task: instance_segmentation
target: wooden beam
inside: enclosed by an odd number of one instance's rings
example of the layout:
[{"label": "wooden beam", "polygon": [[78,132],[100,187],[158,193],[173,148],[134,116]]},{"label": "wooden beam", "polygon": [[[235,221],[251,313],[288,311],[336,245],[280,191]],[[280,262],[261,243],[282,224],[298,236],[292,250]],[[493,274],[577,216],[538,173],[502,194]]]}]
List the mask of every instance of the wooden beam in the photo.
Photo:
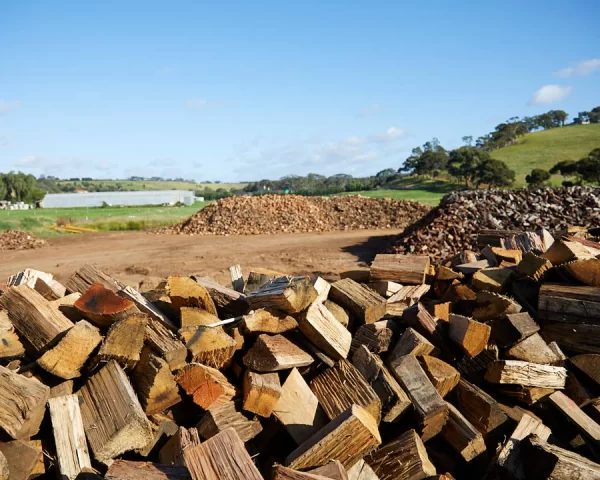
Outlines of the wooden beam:
[{"label": "wooden beam", "polygon": [[331,287],[329,298],[350,312],[353,320],[359,325],[366,323],[372,323],[381,319],[386,313],[387,303],[385,299],[373,291],[349,278],[347,278],[334,282]]},{"label": "wooden beam", "polygon": [[549,342],[555,341],[559,346],[572,351],[580,353],[587,353],[600,354],[600,325],[594,324],[579,324],[575,325],[566,323],[546,323],[542,330],[542,335],[545,340]]},{"label": "wooden beam", "polygon": [[542,284],[539,294],[538,313],[538,317],[540,321],[570,323],[600,323],[600,288],[594,287],[574,285]]},{"label": "wooden beam", "polygon": [[66,395],[66,396],[51,398],[48,403],[56,449],[59,470],[61,479],[74,480],[81,472],[92,468],[78,399],[77,395]]},{"label": "wooden beam", "polygon": [[177,372],[175,379],[179,385],[187,394],[192,396],[194,403],[205,409],[212,408],[223,404],[231,400],[236,392],[235,388],[219,370],[197,363],[190,363]]},{"label": "wooden beam", "polygon": [[281,388],[278,373],[270,373],[262,374],[253,372],[249,370],[244,374],[243,389],[243,409],[266,418],[270,417],[281,395]]},{"label": "wooden beam", "polygon": [[259,335],[254,345],[246,354],[243,359],[244,365],[253,370],[260,372],[270,372],[289,369],[296,367],[301,367],[309,365],[315,360],[307,353],[281,335],[270,336],[264,335]]},{"label": "wooden beam", "polygon": [[484,379],[491,383],[502,384],[515,384],[524,386],[548,388],[563,389],[567,378],[567,372],[565,368],[556,366],[542,365],[516,360],[505,360],[495,362],[489,365]]},{"label": "wooden beam", "polygon": [[298,320],[299,329],[310,341],[327,355],[333,359],[338,360],[347,358],[350,350],[352,340],[352,336],[350,332],[336,320],[332,313],[320,302],[316,301],[311,304],[306,310],[299,315]]},{"label": "wooden beam", "polygon": [[200,421],[196,426],[199,435],[205,440],[212,437],[228,428],[234,428],[243,442],[246,442],[257,436],[263,429],[259,419],[248,420],[236,407],[236,405],[232,400],[221,405],[209,409],[205,412]]},{"label": "wooden beam", "polygon": [[425,283],[425,276],[428,269],[430,260],[428,255],[419,256],[415,255],[387,254],[378,254],[372,262],[370,272],[370,281],[384,280],[388,280],[404,284],[410,284],[419,285]]}]

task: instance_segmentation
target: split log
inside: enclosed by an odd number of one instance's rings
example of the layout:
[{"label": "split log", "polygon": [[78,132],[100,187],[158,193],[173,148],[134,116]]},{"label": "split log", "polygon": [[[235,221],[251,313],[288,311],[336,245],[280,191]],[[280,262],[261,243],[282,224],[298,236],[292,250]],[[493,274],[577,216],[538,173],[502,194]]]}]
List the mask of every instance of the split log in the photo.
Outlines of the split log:
[{"label": "split log", "polygon": [[187,429],[183,427],[179,427],[178,431],[169,439],[159,452],[159,461],[163,464],[170,464],[182,466],[186,466],[186,464],[183,453],[187,449],[201,444],[201,442],[197,429],[193,428]]},{"label": "split log", "polygon": [[245,284],[241,266],[242,265],[236,264],[229,267],[230,277],[233,289],[239,293],[243,293],[244,291]]},{"label": "split log", "polygon": [[10,287],[0,296],[0,307],[7,311],[10,321],[22,337],[27,340],[34,356],[38,356],[55,342],[62,333],[73,327],[73,323],[58,311],[50,306],[47,300],[43,298],[40,294],[26,285]]},{"label": "split log", "polygon": [[67,380],[51,388],[49,398],[54,398],[72,394],[74,391],[74,384],[73,380]]},{"label": "split log", "polygon": [[59,282],[54,279],[48,281],[42,278],[37,278],[33,287],[40,294],[49,301],[53,301],[61,298],[66,295],[66,287]]},{"label": "split log", "polygon": [[423,335],[442,351],[447,350],[446,343],[446,337],[447,323],[431,316],[422,303],[418,303],[404,310],[402,317],[402,323],[407,325],[413,328]]},{"label": "split log", "polygon": [[313,379],[310,386],[327,416],[331,420],[335,419],[353,405],[358,405],[362,407],[372,415],[378,425],[380,421],[382,406],[379,397],[360,372],[348,360],[342,359],[334,367],[326,370]]},{"label": "split log", "polygon": [[14,331],[14,328],[10,320],[6,311],[0,310],[0,360],[10,361],[25,356],[25,350],[18,336]]},{"label": "split log", "polygon": [[416,415],[421,426],[421,438],[426,441],[439,433],[445,424],[448,417],[448,410],[446,404],[433,385],[421,367],[418,361],[414,355],[406,355],[398,360],[393,370],[393,373],[410,398],[415,410]]},{"label": "split log", "polygon": [[541,286],[539,295],[538,318],[544,321],[571,323],[579,323],[596,324],[600,323],[600,288],[595,287],[571,285],[545,284]]},{"label": "split log", "polygon": [[306,277],[280,277],[269,282],[248,297],[248,301],[253,309],[264,308],[274,308],[289,313],[297,313],[303,310],[316,300],[317,296],[317,291]]},{"label": "split log", "polygon": [[467,462],[469,462],[486,452],[486,446],[482,435],[463,415],[459,410],[450,403],[446,403],[449,413],[448,420],[441,433],[442,438]]},{"label": "split log", "polygon": [[89,379],[82,388],[80,392],[82,397],[81,412],[87,438],[96,459],[101,462],[107,462],[127,451],[142,448],[151,441],[153,436],[150,424],[126,375],[119,365],[115,361],[111,361]]},{"label": "split log", "polygon": [[279,465],[275,465],[273,472],[272,480],[330,480],[330,477],[325,477],[321,475],[308,473],[309,472],[303,472]]},{"label": "split log", "polygon": [[309,365],[315,360],[307,353],[281,335],[270,336],[264,335],[259,335],[254,345],[246,354],[243,359],[244,365],[253,370],[260,372],[270,372],[289,369],[296,367],[301,367]]},{"label": "split log", "polygon": [[73,293],[78,292],[83,294],[95,283],[100,283],[107,289],[116,293],[124,287],[119,281],[103,272],[97,267],[93,265],[87,264],[81,267],[73,274],[65,285],[68,291]]},{"label": "split log", "polygon": [[600,251],[594,249],[575,241],[570,241],[563,238],[554,242],[550,248],[540,256],[550,261],[554,265],[560,265],[572,261],[593,258],[600,253]]},{"label": "split log", "polygon": [[478,290],[484,290],[492,292],[499,293],[503,290],[507,283],[513,273],[511,269],[507,268],[501,268],[488,268],[477,271],[473,276],[471,282],[472,286]]},{"label": "split log", "polygon": [[222,286],[206,277],[191,277],[200,285],[206,288],[214,303],[221,318],[236,317],[244,315],[249,311],[249,305],[245,295],[230,288]]},{"label": "split log", "polygon": [[496,319],[490,322],[492,340],[500,347],[505,348],[516,344],[524,340],[530,336],[538,332],[540,329],[539,325],[533,320],[527,312],[506,315],[508,316]]},{"label": "split log", "polygon": [[322,303],[318,302],[313,302],[298,318],[298,323],[300,330],[310,341],[327,355],[335,360],[347,358],[351,346],[352,336],[350,332],[342,326]]},{"label": "split log", "polygon": [[265,269],[258,269],[249,272],[245,288],[245,294],[249,295],[255,292],[270,281],[282,276],[286,276],[283,273],[271,270]]},{"label": "split log", "polygon": [[206,440],[214,436],[228,428],[234,428],[242,441],[246,442],[250,440],[260,433],[263,429],[261,423],[256,419],[250,420],[237,410],[234,402],[230,401],[218,406],[208,409],[196,426],[199,436]]},{"label": "split log", "polygon": [[354,321],[359,325],[366,323],[372,323],[378,321],[385,315],[387,303],[385,299],[376,293],[360,284],[348,278],[334,282],[331,286],[330,295],[330,299],[350,312]]},{"label": "split log", "polygon": [[539,282],[546,272],[552,268],[552,263],[545,258],[540,257],[531,252],[527,252],[517,266],[516,272],[520,275],[528,277]]},{"label": "split log", "polygon": [[331,312],[336,319],[338,321],[346,328],[348,328],[349,322],[349,317],[347,312],[341,306],[334,302],[330,300],[325,300],[323,303],[326,308]]},{"label": "split log", "polygon": [[172,372],[181,368],[185,365],[188,351],[185,345],[178,340],[171,331],[155,320],[149,318],[145,334],[147,343],[152,349],[156,353],[168,363]]},{"label": "split log", "polygon": [[56,452],[61,479],[74,480],[83,471],[92,467],[89,455],[79,402],[77,395],[68,395],[66,396],[53,398],[48,401],[53,433],[56,447]]},{"label": "split log", "polygon": [[44,281],[48,283],[52,282],[54,278],[52,274],[29,268],[28,268],[9,277],[7,283],[7,287],[25,285],[29,286],[31,288],[35,288],[35,285],[38,279],[42,279]]},{"label": "split log", "polygon": [[579,324],[575,325],[566,323],[545,324],[542,330],[542,335],[545,340],[549,342],[554,341],[560,346],[578,353],[585,353],[600,354],[600,325],[593,325]]},{"label": "split log", "polygon": [[126,286],[117,292],[118,295],[133,302],[141,312],[145,314],[150,318],[160,323],[169,330],[176,330],[176,326],[170,319],[142,294],[135,289],[129,286]]},{"label": "split log", "polygon": [[392,320],[381,320],[376,322],[361,325],[356,331],[351,341],[350,353],[354,353],[362,344],[370,351],[374,353],[379,353],[386,352],[399,331],[399,327],[398,323]]},{"label": "split log", "polygon": [[149,415],[161,412],[170,407],[180,402],[181,400],[176,382],[167,362],[163,359],[153,353],[149,347],[144,347],[140,355],[140,359],[131,374],[131,378],[144,412]]},{"label": "split log", "polygon": [[376,355],[372,353],[363,345],[354,352],[352,359],[353,364],[369,383],[381,401],[382,411],[382,421],[387,422],[395,422],[406,411],[411,404],[410,400],[393,376],[384,365],[381,359]]},{"label": "split log", "polygon": [[564,389],[567,376],[567,372],[565,368],[556,366],[542,365],[516,360],[505,360],[495,362],[489,365],[485,377],[488,382],[499,384],[515,384],[524,386],[559,389]]},{"label": "split log", "polygon": [[347,278],[359,283],[368,283],[370,276],[370,268],[366,267],[358,267],[353,269],[342,271],[339,273],[340,279],[345,279]]},{"label": "split log", "polygon": [[4,471],[8,470],[8,476],[4,477],[3,480],[27,480],[34,478],[42,472],[38,472],[40,461],[43,467],[43,451],[30,441],[24,440],[15,440],[6,442],[0,442],[0,454],[4,457],[5,461],[3,468]]},{"label": "split log", "polygon": [[0,427],[14,439],[22,439],[35,435],[38,431],[45,412],[45,405],[49,396],[50,388],[33,378],[27,378],[0,365]]},{"label": "split log", "polygon": [[347,470],[348,476],[348,480],[379,480],[379,478],[374,472],[370,466],[361,458],[354,466]]},{"label": "split log", "polygon": [[415,255],[385,254],[378,254],[372,262],[370,272],[370,281],[383,280],[388,280],[397,282],[401,284],[410,284],[419,285],[425,283],[425,276],[428,269],[430,260],[428,255],[421,256]]},{"label": "split log", "polygon": [[600,385],[600,355],[596,354],[585,354],[583,355],[578,355],[570,358],[570,363],[576,367],[578,371],[582,372],[585,376],[592,380],[597,384]]},{"label": "split log", "polygon": [[81,377],[81,370],[93,352],[102,340],[99,330],[85,320],[81,320],[74,325],[60,340],[54,347],[46,351],[36,362],[40,367],[58,377],[65,379],[71,379]]},{"label": "split log", "polygon": [[313,286],[317,292],[317,296],[316,301],[322,303],[326,301],[328,297],[331,286],[330,283],[321,277],[318,277],[311,281]]},{"label": "split log", "polygon": [[465,275],[474,274],[481,270],[491,267],[490,266],[489,262],[486,258],[481,260],[477,260],[458,265],[457,264],[454,268]]},{"label": "split log", "polygon": [[461,279],[465,276],[461,272],[457,272],[448,267],[444,266],[445,265],[440,265],[437,270],[436,274],[435,279],[439,281],[446,281],[458,279]]},{"label": "split log", "polygon": [[102,362],[106,363],[114,359],[119,365],[128,370],[133,369],[139,360],[142,348],[143,348],[148,318],[145,314],[137,313],[139,314],[132,314],[127,317],[117,321],[111,325],[97,355],[96,360],[98,363]]},{"label": "split log", "polygon": [[381,443],[381,439],[376,422],[372,415],[362,407],[353,405],[305,441],[286,458],[286,463],[290,468],[301,469],[321,466],[333,460],[339,460],[345,468],[349,468]]},{"label": "split log", "polygon": [[301,444],[326,424],[327,419],[323,410],[319,403],[317,398],[296,368],[293,368],[282,386],[279,400],[275,406],[273,413],[284,427],[297,444]]},{"label": "split log", "polygon": [[539,334],[536,333],[516,344],[506,351],[504,357],[507,359],[512,359],[525,361],[533,363],[555,365],[559,364],[561,360],[548,345]]},{"label": "split log", "polygon": [[510,298],[496,293],[485,291],[479,291],[476,295],[476,300],[477,306],[473,311],[473,319],[483,322],[488,321],[511,314],[516,314],[521,311],[522,307],[517,302]]},{"label": "split log", "polygon": [[476,386],[461,378],[455,390],[456,394],[456,406],[469,422],[470,422],[483,434],[484,438],[504,425],[508,420],[508,418],[494,398]]},{"label": "split log", "polygon": [[80,298],[75,302],[74,306],[81,314],[85,318],[101,328],[107,328],[117,321],[126,318],[139,310],[133,302],[116,294],[116,293],[97,282],[84,292]]},{"label": "split log", "polygon": [[180,329],[179,334],[191,354],[193,362],[201,363],[214,368],[221,369],[231,360],[237,349],[237,342],[220,327],[205,327],[200,326]]},{"label": "split log", "polygon": [[401,316],[403,308],[416,304],[431,288],[431,286],[427,284],[422,284],[424,285],[412,286],[408,285],[404,286],[388,299],[387,304],[387,315]]},{"label": "split log", "polygon": [[82,296],[79,292],[75,292],[68,295],[59,299],[49,302],[49,305],[53,308],[58,310],[66,317],[73,322],[81,321],[83,317],[78,310],[74,307],[75,302]]},{"label": "split log", "polygon": [[104,478],[108,480],[191,480],[192,478],[187,467],[174,465],[165,465],[148,462],[139,462],[123,460],[116,460],[109,468]]},{"label": "split log", "polygon": [[343,465],[339,461],[335,460],[324,465],[310,470],[308,473],[321,476],[331,480],[348,480],[347,472]]},{"label": "split log", "polygon": [[451,312],[452,306],[452,302],[443,302],[436,301],[432,302],[428,302],[424,305],[431,316],[440,320],[447,322],[449,321],[449,315]]},{"label": "split log", "polygon": [[582,284],[595,287],[600,287],[600,261],[596,258],[589,258],[591,259],[578,260],[564,264],[561,268],[572,278]]},{"label": "split log", "polygon": [[231,400],[236,393],[235,388],[219,370],[197,363],[190,363],[177,372],[175,379],[179,385],[187,394],[192,396],[194,403],[205,409],[212,408],[223,404]]},{"label": "split log", "polygon": [[280,334],[297,328],[298,324],[295,318],[283,312],[267,308],[261,308],[244,315],[241,327],[245,334],[258,334],[262,333],[275,334]]},{"label": "split log", "polygon": [[473,358],[483,351],[487,345],[490,336],[491,328],[487,325],[463,316],[454,314],[450,314],[449,321],[449,336],[456,344],[460,346],[463,351],[468,357]]},{"label": "split log", "polygon": [[264,480],[254,464],[243,443],[233,428],[229,428],[212,437],[201,444],[185,448],[182,455],[193,480]]},{"label": "split log", "polygon": [[152,441],[147,444],[146,446],[141,449],[136,450],[136,452],[143,457],[147,458],[151,456],[154,458],[158,452],[157,451],[169,441],[169,439],[175,435],[179,429],[176,423],[171,419],[165,415],[160,414],[156,414],[151,417],[154,432]]},{"label": "split log", "polygon": [[180,312],[180,327],[185,329],[190,327],[207,326],[219,322],[219,317],[200,308],[190,307],[181,307]]},{"label": "split log", "polygon": [[402,285],[398,283],[392,281],[382,280],[367,283],[369,287],[380,295],[385,298],[389,298],[399,291],[402,287]]},{"label": "split log", "polygon": [[193,307],[203,309],[216,316],[218,315],[216,307],[206,288],[199,284],[190,277],[174,276],[170,276],[167,280],[165,290],[170,299],[174,310],[179,314],[181,307]]},{"label": "split log", "polygon": [[411,327],[408,327],[404,332],[388,356],[388,363],[393,370],[397,364],[404,356],[409,355],[419,356],[431,354],[435,349],[434,345],[423,336]]},{"label": "split log", "polygon": [[259,374],[248,370],[244,376],[243,387],[243,409],[266,418],[270,417],[281,395],[281,387],[278,374],[274,373]]},{"label": "split log", "polygon": [[436,469],[429,459],[428,455],[422,440],[414,430],[408,430],[395,440],[382,446],[366,457],[366,461],[380,480],[409,479],[424,479],[436,474]]},{"label": "split log", "polygon": [[532,405],[556,391],[552,388],[546,388],[515,385],[506,385],[499,390],[505,395],[515,399],[528,405]]},{"label": "split log", "polygon": [[455,368],[443,361],[435,357],[427,355],[424,355],[419,358],[421,366],[433,385],[436,389],[441,397],[443,398],[452,390],[456,387],[460,379],[460,373]]}]

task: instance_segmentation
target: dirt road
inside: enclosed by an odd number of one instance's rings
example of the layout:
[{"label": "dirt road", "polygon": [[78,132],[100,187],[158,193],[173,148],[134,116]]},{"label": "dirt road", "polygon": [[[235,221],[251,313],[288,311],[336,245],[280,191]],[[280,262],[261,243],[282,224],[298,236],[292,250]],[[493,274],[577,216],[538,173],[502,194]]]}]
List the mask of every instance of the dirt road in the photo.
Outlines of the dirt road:
[{"label": "dirt road", "polygon": [[208,275],[223,283],[229,282],[228,266],[238,262],[246,273],[253,268],[266,268],[292,274],[308,274],[315,273],[334,279],[337,272],[369,261],[386,246],[390,236],[399,234],[401,230],[380,230],[321,233],[287,234],[256,236],[198,236],[156,235],[134,232],[66,236],[50,240],[49,246],[36,250],[0,252],[0,282],[4,282],[9,275],[28,267],[53,273],[59,281],[65,281],[77,268],[86,263],[93,263],[125,282],[135,284],[147,275],[162,277],[172,274],[201,274]]}]

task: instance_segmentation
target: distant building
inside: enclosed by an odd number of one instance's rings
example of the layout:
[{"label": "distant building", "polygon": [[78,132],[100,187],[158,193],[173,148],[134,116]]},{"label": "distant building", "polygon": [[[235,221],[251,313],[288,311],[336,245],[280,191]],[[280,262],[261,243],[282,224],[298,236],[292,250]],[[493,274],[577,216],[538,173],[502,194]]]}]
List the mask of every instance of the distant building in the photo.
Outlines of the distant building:
[{"label": "distant building", "polygon": [[158,190],[156,191],[142,191],[108,192],[68,193],[52,194],[46,194],[44,198],[40,203],[41,208],[63,208],[86,207],[100,207],[104,205],[115,206],[171,205],[179,203],[187,205],[192,205],[195,200],[194,192],[182,190]]}]

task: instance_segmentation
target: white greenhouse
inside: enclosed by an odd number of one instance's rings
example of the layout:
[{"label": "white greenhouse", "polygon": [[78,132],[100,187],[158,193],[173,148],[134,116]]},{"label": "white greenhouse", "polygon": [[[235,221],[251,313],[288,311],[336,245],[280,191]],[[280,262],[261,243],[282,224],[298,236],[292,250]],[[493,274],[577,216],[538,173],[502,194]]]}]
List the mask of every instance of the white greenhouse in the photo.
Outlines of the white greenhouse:
[{"label": "white greenhouse", "polygon": [[63,208],[86,207],[100,207],[106,204],[110,206],[131,206],[154,205],[173,205],[180,203],[187,205],[192,205],[196,199],[193,191],[177,190],[164,190],[160,191],[137,191],[115,192],[97,192],[75,193],[46,194],[41,203],[41,208]]}]

